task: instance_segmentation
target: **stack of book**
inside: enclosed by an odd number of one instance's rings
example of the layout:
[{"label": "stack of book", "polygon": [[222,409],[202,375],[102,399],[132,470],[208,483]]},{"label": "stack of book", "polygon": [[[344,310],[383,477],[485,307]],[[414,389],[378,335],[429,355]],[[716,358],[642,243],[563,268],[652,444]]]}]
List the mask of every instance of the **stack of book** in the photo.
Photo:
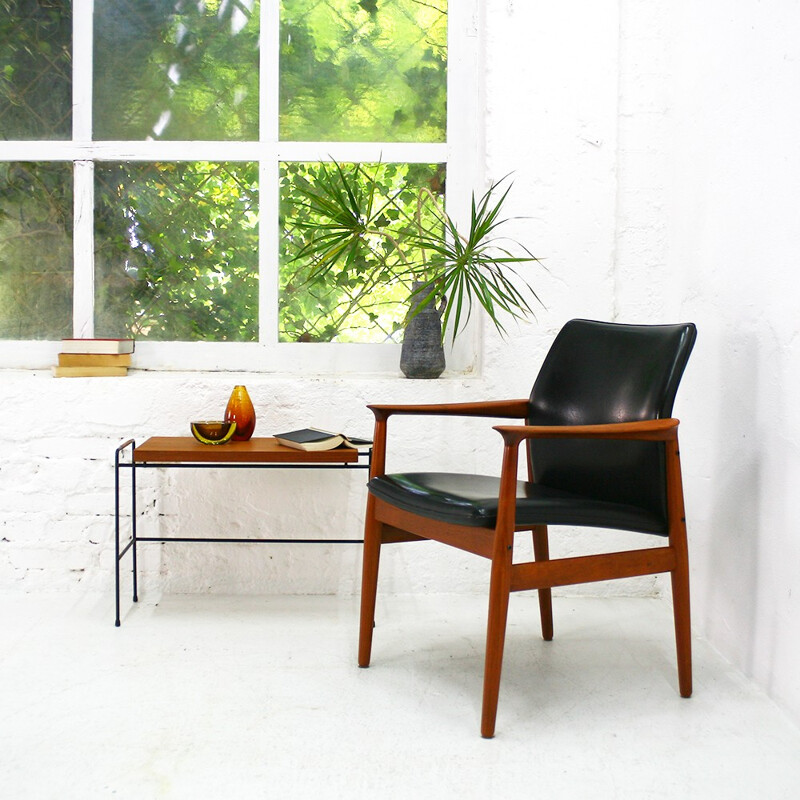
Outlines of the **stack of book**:
[{"label": "stack of book", "polygon": [[63,339],[58,358],[58,365],[52,368],[55,377],[80,377],[125,376],[131,363],[131,355],[134,350],[134,339]]}]

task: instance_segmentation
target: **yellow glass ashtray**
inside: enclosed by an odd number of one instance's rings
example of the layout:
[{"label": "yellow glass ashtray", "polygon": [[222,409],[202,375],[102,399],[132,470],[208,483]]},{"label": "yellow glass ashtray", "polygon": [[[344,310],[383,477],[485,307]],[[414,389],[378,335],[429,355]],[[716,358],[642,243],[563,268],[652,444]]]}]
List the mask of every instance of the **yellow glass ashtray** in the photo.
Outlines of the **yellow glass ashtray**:
[{"label": "yellow glass ashtray", "polygon": [[236,430],[236,422],[221,421],[217,420],[215,421],[196,421],[190,422],[190,427],[192,434],[197,441],[206,445],[218,445],[228,443]]}]

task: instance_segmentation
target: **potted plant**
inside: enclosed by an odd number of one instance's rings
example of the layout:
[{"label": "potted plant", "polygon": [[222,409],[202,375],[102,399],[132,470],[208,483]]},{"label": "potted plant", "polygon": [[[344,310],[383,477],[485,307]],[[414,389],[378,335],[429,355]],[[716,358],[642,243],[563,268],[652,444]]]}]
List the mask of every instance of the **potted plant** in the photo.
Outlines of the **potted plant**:
[{"label": "potted plant", "polygon": [[[500,234],[499,229],[509,219],[501,214],[511,187],[505,178],[491,185],[479,200],[472,196],[469,224],[460,229],[444,208],[443,197],[426,186],[418,190],[415,206],[410,212],[382,190],[375,173],[362,163],[345,167],[334,161],[330,165],[322,164],[314,179],[297,185],[295,202],[303,207],[303,221],[297,223],[307,238],[292,260],[306,263],[306,282],[323,282],[335,268],[345,267],[349,280],[358,279],[365,285],[374,285],[377,280],[402,281],[409,286],[410,308],[406,318],[401,367],[408,377],[437,377],[444,369],[443,343],[448,331],[455,337],[462,331],[478,303],[501,334],[505,334],[503,316],[521,319],[533,314],[532,302],[540,300],[527,278],[518,272],[517,265],[540,261],[524,246]],[[402,234],[387,221],[402,216]],[[419,360],[436,362],[420,369],[414,365]]]}]

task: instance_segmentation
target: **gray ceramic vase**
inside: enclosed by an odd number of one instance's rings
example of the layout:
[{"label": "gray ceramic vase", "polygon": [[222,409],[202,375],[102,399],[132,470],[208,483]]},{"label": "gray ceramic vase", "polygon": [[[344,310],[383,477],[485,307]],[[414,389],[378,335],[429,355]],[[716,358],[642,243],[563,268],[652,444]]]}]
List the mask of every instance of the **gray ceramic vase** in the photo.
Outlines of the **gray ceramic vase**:
[{"label": "gray ceramic vase", "polygon": [[[406,326],[401,352],[400,369],[407,378],[418,379],[435,379],[441,375],[445,367],[445,359],[442,338],[441,318],[442,306],[438,307],[432,301],[412,318]],[[431,289],[419,294],[418,290],[423,284],[415,281],[412,288],[411,312],[414,312],[430,293]]]}]

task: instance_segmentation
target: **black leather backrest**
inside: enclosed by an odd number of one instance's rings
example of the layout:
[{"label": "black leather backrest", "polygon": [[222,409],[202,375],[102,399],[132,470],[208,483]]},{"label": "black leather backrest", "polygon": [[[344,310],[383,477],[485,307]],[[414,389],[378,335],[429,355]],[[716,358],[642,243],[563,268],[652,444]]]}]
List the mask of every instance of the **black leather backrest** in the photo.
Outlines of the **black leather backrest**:
[{"label": "black leather backrest", "polygon": [[[691,323],[675,325],[632,325],[579,320],[572,320],[566,324],[556,338],[543,364],[531,393],[528,423],[535,425],[567,425],[621,422],[669,417],[680,380],[696,339],[696,327]],[[663,444],[633,442],[536,440],[529,443],[534,481],[607,500],[639,506],[666,518]]]}]

